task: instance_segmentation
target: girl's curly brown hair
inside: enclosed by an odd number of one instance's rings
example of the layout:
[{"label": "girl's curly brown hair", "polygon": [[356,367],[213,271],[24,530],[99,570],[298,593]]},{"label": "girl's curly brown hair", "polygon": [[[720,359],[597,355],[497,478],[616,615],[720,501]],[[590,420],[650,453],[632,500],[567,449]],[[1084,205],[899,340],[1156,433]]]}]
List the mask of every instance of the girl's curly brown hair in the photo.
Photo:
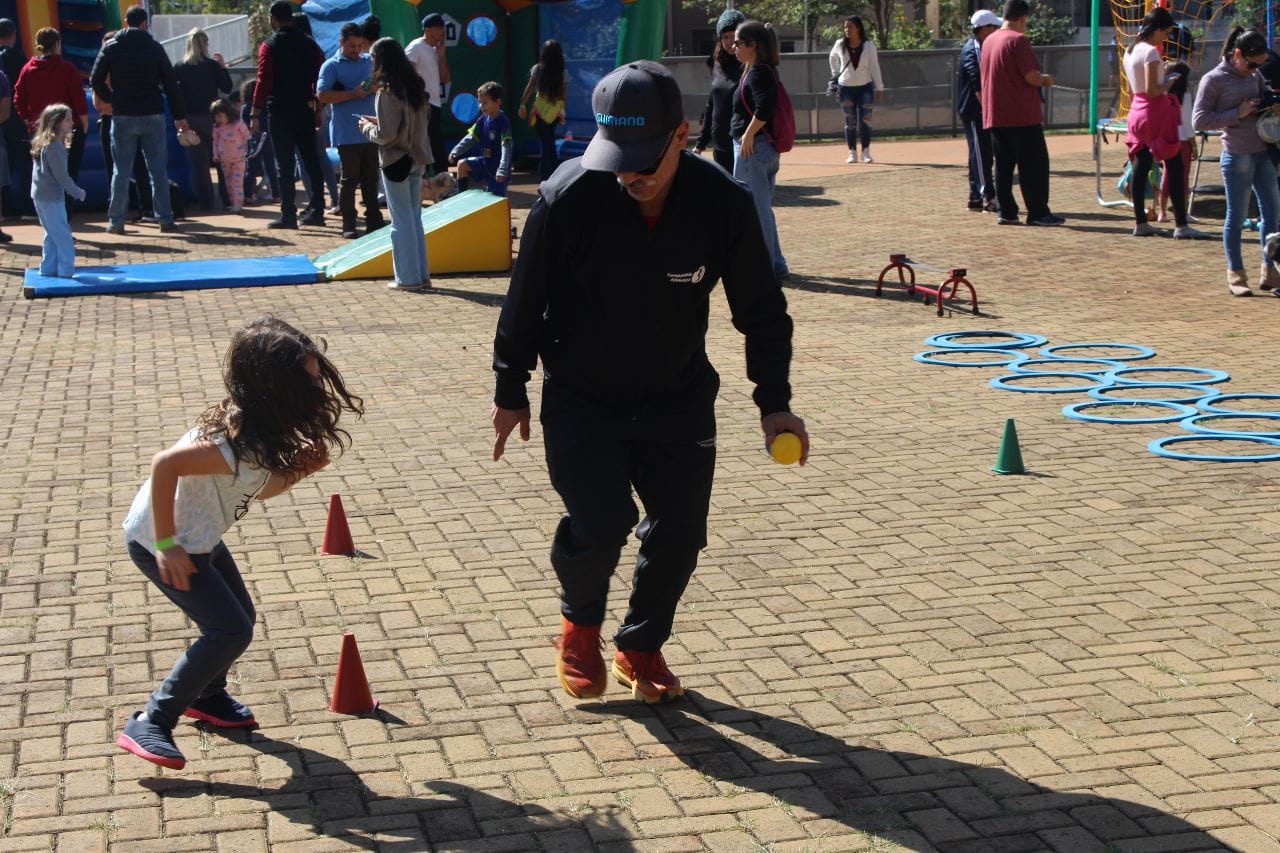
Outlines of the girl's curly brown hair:
[{"label": "girl's curly brown hair", "polygon": [[[280,475],[300,477],[308,472],[315,448],[335,449],[340,454],[350,443],[350,435],[337,424],[344,408],[360,416],[364,413],[363,400],[348,391],[337,368],[324,356],[325,340],[316,342],[293,326],[268,314],[252,321],[234,335],[224,361],[224,382],[229,396],[204,411],[198,421],[201,437],[224,433],[238,463],[246,458],[257,466]],[[307,360],[314,356],[320,370],[318,379],[307,370]]]}]

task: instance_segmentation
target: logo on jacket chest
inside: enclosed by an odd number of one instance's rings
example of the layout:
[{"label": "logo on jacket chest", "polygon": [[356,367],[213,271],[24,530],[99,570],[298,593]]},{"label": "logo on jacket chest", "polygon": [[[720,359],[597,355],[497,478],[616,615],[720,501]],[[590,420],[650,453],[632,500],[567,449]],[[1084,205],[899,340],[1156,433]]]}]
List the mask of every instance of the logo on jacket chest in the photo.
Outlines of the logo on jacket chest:
[{"label": "logo on jacket chest", "polygon": [[699,284],[705,277],[706,273],[706,269],[705,265],[701,265],[695,270],[688,272],[667,272],[666,277],[669,283],[674,284]]}]

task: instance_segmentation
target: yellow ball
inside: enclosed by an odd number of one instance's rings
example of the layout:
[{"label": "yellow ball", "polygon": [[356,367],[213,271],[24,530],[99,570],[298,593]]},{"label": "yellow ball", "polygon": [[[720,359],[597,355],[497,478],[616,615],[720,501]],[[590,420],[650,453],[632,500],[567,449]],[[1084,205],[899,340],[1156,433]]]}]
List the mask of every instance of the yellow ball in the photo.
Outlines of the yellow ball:
[{"label": "yellow ball", "polygon": [[770,446],[770,454],[776,462],[786,465],[794,464],[800,460],[802,453],[802,444],[800,438],[793,433],[784,432],[777,435]]}]

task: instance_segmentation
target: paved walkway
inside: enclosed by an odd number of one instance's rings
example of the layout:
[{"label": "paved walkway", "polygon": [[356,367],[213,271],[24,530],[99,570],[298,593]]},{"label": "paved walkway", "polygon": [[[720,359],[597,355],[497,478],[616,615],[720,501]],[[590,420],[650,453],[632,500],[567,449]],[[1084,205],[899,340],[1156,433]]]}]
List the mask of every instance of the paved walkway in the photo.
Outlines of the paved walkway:
[{"label": "paved walkway", "polygon": [[[1077,395],[1014,394],[987,387],[992,370],[927,367],[911,360],[929,334],[976,328],[1038,332],[1054,342],[1125,341],[1156,347],[1159,363],[1230,369],[1230,390],[1275,392],[1277,298],[1227,296],[1220,243],[1129,238],[1125,213],[1096,205],[1087,138],[1054,138],[1053,209],[1069,218],[1062,229],[996,227],[992,215],[968,212],[958,143],[876,143],[877,164],[844,167],[840,148],[802,148],[788,156],[777,203],[782,239],[795,273],[787,294],[796,324],[795,405],[815,436],[810,466],[784,469],[763,455],[739,338],[716,299],[708,347],[723,377],[719,468],[708,548],[681,607],[667,656],[690,690],[686,702],[651,710],[613,688],[603,702],[574,703],[554,682],[555,584],[545,554],[559,511],[536,440],[490,462],[490,348],[505,276],[444,276],[430,295],[388,293],[380,281],[25,302],[16,277],[38,252],[36,229],[17,225],[0,261],[0,641],[0,851],[695,850],[732,851],[1280,850],[1280,533],[1277,464],[1180,463],[1151,456],[1145,442],[1177,427],[1079,423],[1059,414]],[[178,731],[188,768],[163,772],[113,747],[114,734],[193,635],[185,620],[131,566],[118,528],[152,454],[176,438],[220,392],[219,361],[233,328],[267,310],[329,340],[329,352],[368,407],[351,451],[319,476],[253,512],[227,537],[259,606],[258,637],[233,672],[234,688],[264,723],[252,736]],[[340,242],[335,228],[266,233],[267,211],[193,222],[173,237],[142,226],[123,239],[77,220],[82,263],[319,252]],[[936,314],[896,293],[875,299],[874,277],[894,250],[937,266],[967,265],[984,314]],[[353,720],[326,710],[343,630],[355,631],[383,717]],[[342,494],[362,558],[318,557],[329,493]],[[1016,417],[1028,476],[992,475],[1002,425]],[[610,627],[624,609],[630,571],[617,575]]]}]

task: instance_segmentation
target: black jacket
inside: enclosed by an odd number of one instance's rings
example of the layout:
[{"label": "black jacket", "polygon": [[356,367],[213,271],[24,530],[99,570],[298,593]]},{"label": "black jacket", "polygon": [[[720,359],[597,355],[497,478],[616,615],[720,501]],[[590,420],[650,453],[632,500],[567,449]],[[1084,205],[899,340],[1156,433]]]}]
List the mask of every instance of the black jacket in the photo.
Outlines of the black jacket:
[{"label": "black jacket", "polygon": [[788,410],[790,403],[789,373],[792,326],[749,192],[712,162],[683,152],[661,217],[650,231],[636,204],[610,173],[583,170],[580,158],[566,162],[542,186],[527,220],[509,290],[498,323],[493,364],[497,375],[496,405],[517,410],[529,405],[525,385],[541,356],[546,383],[602,408],[626,415],[671,414],[699,406],[716,376],[704,351],[711,292],[723,277],[734,326],[745,335],[747,375],[757,385],[753,395],[762,415]]},{"label": "black jacket", "polygon": [[113,116],[143,116],[163,114],[164,108],[161,90],[168,99],[170,112],[175,120],[185,119],[184,104],[173,67],[164,49],[146,30],[131,27],[121,30],[99,53],[91,73],[91,83],[94,93],[102,100],[112,105]]},{"label": "black jacket", "polygon": [[[0,47],[0,68],[8,79],[11,87],[16,86],[19,74],[26,63],[27,59],[19,46],[15,43],[11,48]],[[16,142],[26,138],[26,125],[24,120],[18,115],[16,110],[12,110],[9,119],[3,123],[6,139],[12,139]]]},{"label": "black jacket", "polygon": [[205,58],[193,63],[181,62],[174,69],[188,114],[195,115],[208,115],[213,102],[232,89],[233,85],[228,71],[211,58]]},{"label": "black jacket", "polygon": [[319,70],[325,59],[322,50],[313,39],[296,26],[288,26],[277,30],[260,48],[255,105],[265,104],[274,109],[309,110],[314,101]]},{"label": "black jacket", "polygon": [[956,72],[956,105],[957,113],[961,118],[982,123],[982,105],[980,99],[981,84],[980,79],[980,45],[976,37],[970,37],[963,46]]},{"label": "black jacket", "polygon": [[742,72],[742,64],[733,56],[713,65],[709,91],[702,117],[702,124],[696,147],[703,149],[710,148],[714,150],[732,152],[733,148],[730,136],[730,126],[733,108],[733,101],[737,96],[738,85]]}]

